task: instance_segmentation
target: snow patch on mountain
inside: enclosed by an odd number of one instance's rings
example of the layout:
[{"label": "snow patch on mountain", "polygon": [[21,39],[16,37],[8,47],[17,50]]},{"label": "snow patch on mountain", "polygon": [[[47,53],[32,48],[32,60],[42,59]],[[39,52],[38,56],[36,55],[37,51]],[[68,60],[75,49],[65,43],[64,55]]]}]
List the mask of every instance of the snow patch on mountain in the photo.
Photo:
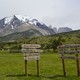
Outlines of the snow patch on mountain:
[{"label": "snow patch on mountain", "polygon": [[5,17],[5,24],[9,23],[13,17],[14,16],[9,16],[11,17]]},{"label": "snow patch on mountain", "polygon": [[15,26],[11,25],[12,29],[14,29],[14,27]]},{"label": "snow patch on mountain", "polygon": [[27,20],[28,20],[32,19],[28,16],[16,15],[15,15],[18,19],[24,22]]}]

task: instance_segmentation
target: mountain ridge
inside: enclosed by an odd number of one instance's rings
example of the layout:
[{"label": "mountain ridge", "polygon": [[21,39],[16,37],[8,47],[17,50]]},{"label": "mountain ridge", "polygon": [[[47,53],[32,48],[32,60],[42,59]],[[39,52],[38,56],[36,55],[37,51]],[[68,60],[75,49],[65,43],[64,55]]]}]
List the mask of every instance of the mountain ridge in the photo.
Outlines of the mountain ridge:
[{"label": "mountain ridge", "polygon": [[[54,37],[54,36],[67,36],[68,37],[68,36],[74,36],[80,38],[80,30],[75,30],[70,32],[63,32],[63,33],[54,34],[54,35],[46,35],[46,36],[43,36],[43,34],[38,31],[37,30],[35,31],[34,29],[28,30],[28,31],[24,31],[24,32],[13,33],[6,36],[2,36],[2,37],[0,37],[0,41],[6,42],[5,41],[11,41],[12,42],[12,41],[17,41],[22,38],[22,39],[25,39],[26,38],[27,39],[27,38],[31,38],[32,39],[33,37],[35,37],[35,34],[38,33],[38,36],[41,36],[42,35],[43,37],[47,37],[48,38],[48,37]],[[33,32],[31,32],[32,30]],[[26,35],[28,33],[28,35]],[[67,36],[67,35],[69,35]],[[31,32],[31,33],[30,33]],[[31,33],[32,33],[32,34]],[[33,36],[32,36],[33,35]],[[37,38],[37,37],[36,38]]]},{"label": "mountain ridge", "polygon": [[[4,36],[12,33],[19,32],[27,31],[28,29],[35,29],[39,31],[44,35],[48,35],[55,34],[54,30],[49,28],[48,26],[43,23],[38,21],[37,19],[33,19],[27,16],[26,18],[26,16],[18,15],[12,15],[14,16],[6,17],[0,20],[0,36]],[[31,28],[29,28],[29,27],[30,27]],[[23,28],[23,29],[22,30],[22,28]]]},{"label": "mountain ridge", "polygon": [[55,32],[56,33],[60,33],[73,31],[72,28],[66,27],[59,27],[58,29],[55,27],[53,27],[53,29]]}]

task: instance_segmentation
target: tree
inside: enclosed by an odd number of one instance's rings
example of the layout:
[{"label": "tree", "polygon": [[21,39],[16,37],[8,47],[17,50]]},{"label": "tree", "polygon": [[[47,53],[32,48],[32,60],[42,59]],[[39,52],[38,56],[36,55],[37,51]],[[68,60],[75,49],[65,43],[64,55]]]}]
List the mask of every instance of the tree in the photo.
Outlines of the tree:
[{"label": "tree", "polygon": [[58,39],[55,39],[51,41],[51,48],[52,48],[55,53],[57,48],[60,44],[61,46],[63,41],[62,37],[58,37]]}]

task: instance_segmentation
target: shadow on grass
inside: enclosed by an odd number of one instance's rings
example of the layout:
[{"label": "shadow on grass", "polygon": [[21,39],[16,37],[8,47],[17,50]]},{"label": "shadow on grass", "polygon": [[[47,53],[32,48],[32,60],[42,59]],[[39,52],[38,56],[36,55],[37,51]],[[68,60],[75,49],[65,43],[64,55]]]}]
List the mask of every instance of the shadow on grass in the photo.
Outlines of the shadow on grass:
[{"label": "shadow on grass", "polygon": [[[18,74],[14,75],[6,75],[6,77],[25,77],[27,75],[25,74]],[[34,75],[28,74],[28,76],[37,77],[37,75]]]},{"label": "shadow on grass", "polygon": [[26,75],[24,74],[18,74],[14,75],[6,75],[6,77],[21,77]]},{"label": "shadow on grass", "polygon": [[[63,75],[59,75],[49,76],[44,76],[40,75],[40,76],[28,74],[28,76],[34,77],[38,77],[42,78],[40,77],[47,78],[51,78],[49,79],[60,77],[65,77]],[[25,74],[20,74],[16,75],[6,75],[6,77],[25,77],[27,75]]]},{"label": "shadow on grass", "polygon": [[65,77],[62,75],[56,75],[52,76],[40,76],[46,78],[51,78],[49,79],[60,77]]}]

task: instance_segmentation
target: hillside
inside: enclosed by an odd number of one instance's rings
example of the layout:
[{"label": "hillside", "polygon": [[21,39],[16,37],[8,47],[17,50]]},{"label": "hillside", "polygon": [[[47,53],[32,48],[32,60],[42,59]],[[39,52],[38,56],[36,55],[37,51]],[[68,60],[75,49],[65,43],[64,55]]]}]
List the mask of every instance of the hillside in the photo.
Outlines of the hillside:
[{"label": "hillside", "polygon": [[[49,36],[43,36],[42,33],[39,32],[39,31],[32,29],[27,31],[14,33],[3,37],[0,37],[0,41],[16,41],[20,40],[21,41],[22,40],[23,42],[26,38],[26,41],[29,40],[34,43],[36,42],[41,43],[47,43],[50,39],[54,39],[60,36],[62,38],[65,40],[65,43],[77,43],[75,42],[80,43],[80,30],[73,31],[64,33],[61,33]],[[36,35],[40,37],[36,37],[33,35]]]},{"label": "hillside", "polygon": [[0,37],[1,42],[2,41],[13,41],[17,40],[21,38],[31,38],[35,36],[40,36],[44,35],[37,30],[33,29],[29,29],[29,30],[22,32],[17,32],[12,34],[6,35],[8,36]]},{"label": "hillside", "polygon": [[59,38],[59,37],[64,40],[63,41],[62,43],[65,44],[72,44],[70,43],[74,44],[72,43],[78,43],[79,45],[80,41],[80,30],[76,30],[76,31],[69,32],[61,33],[49,36],[43,36],[35,37],[27,39],[26,38],[24,39],[18,39],[18,41],[22,42],[31,43],[35,43],[44,44],[48,44],[52,41]]}]

